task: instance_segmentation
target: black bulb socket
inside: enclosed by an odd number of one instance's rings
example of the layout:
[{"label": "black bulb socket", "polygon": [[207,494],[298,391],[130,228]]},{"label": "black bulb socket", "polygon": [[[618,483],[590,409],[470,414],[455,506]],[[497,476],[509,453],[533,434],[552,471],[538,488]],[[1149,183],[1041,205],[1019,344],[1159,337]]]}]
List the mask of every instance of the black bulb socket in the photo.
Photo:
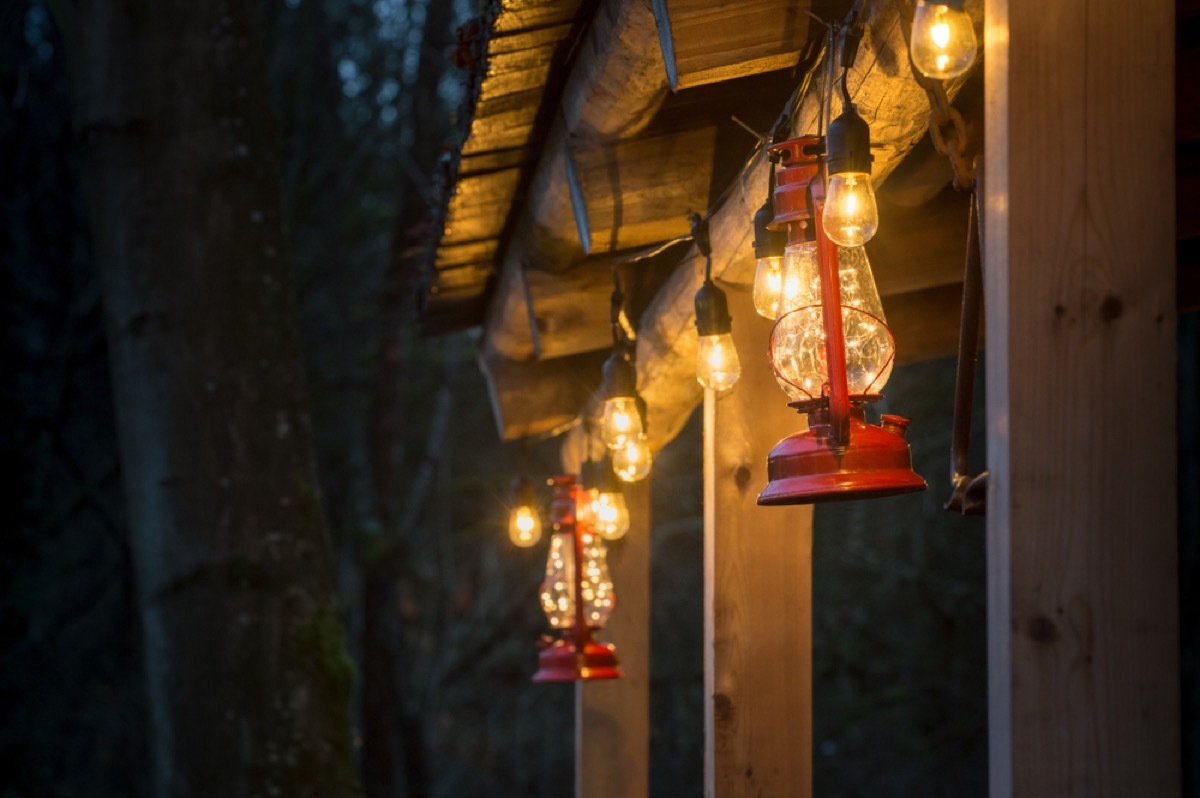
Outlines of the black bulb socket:
[{"label": "black bulb socket", "polygon": [[754,247],[756,259],[771,257],[782,257],[787,239],[787,233],[783,230],[773,230],[768,227],[774,218],[774,202],[769,197],[754,215]]},{"label": "black bulb socket", "polygon": [[605,398],[630,397],[636,396],[636,372],[632,363],[618,352],[614,351],[605,362],[602,369],[602,377],[604,389]]},{"label": "black bulb socket", "polygon": [[512,490],[515,502],[518,507],[522,506],[533,507],[533,493],[531,483],[523,475],[517,475],[512,482]]},{"label": "black bulb socket", "polygon": [[707,279],[695,295],[696,328],[699,336],[708,336],[726,334],[731,332],[732,319],[729,313],[726,294],[711,281]]},{"label": "black bulb socket", "polygon": [[858,113],[854,105],[849,105],[839,116],[830,122],[827,132],[825,161],[828,176],[846,173],[870,173],[873,159],[870,150],[870,129],[868,124]]}]

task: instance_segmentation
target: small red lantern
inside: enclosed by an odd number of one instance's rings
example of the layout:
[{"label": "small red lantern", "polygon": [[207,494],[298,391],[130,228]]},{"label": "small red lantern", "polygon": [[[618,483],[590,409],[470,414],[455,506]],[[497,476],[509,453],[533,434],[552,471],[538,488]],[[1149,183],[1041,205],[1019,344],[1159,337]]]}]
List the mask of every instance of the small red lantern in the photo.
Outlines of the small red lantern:
[{"label": "small red lantern", "polygon": [[590,502],[590,498],[571,475],[555,477],[551,482],[554,488],[552,507],[553,530],[546,568],[546,577],[540,589],[542,605],[551,626],[560,633],[558,639],[544,638],[538,659],[539,667],[533,678],[533,682],[560,682],[620,678],[615,645],[597,642],[592,636],[594,630],[601,628],[615,604],[603,540],[589,525],[579,520],[578,508],[581,502]]},{"label": "small red lantern", "polygon": [[880,398],[878,392],[892,370],[895,348],[863,247],[840,247],[827,237],[822,222],[825,201],[824,138],[810,135],[771,146],[770,155],[781,163],[774,200],[775,216],[769,227],[788,230],[788,244],[784,251],[779,316],[771,334],[771,363],[778,382],[793,400],[788,405],[808,414],[809,429],[779,441],[768,457],[768,485],[757,498],[760,505],[800,504],[834,500],[883,496],[923,490],[927,483],[912,470],[910,452],[904,436],[909,421],[898,416],[883,415],[881,426],[866,423],[864,406]]}]

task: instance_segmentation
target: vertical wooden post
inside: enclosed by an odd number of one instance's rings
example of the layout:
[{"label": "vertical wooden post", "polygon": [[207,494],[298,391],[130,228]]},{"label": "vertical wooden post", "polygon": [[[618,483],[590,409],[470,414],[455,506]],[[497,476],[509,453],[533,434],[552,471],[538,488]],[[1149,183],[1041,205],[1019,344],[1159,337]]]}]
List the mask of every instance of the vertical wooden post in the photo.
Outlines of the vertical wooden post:
[{"label": "vertical wooden post", "polygon": [[989,490],[988,533],[990,782],[992,798],[1013,796],[1180,795],[1179,679],[1176,517],[1173,60],[1174,6],[1173,0],[1097,3],[1080,0],[988,0],[986,14],[986,185],[985,204]]},{"label": "vertical wooden post", "polygon": [[733,324],[733,336],[744,367],[740,382],[720,398],[706,391],[704,438],[706,771],[706,797],[737,798],[767,795],[777,798],[809,798],[812,794],[811,643],[811,507],[757,507],[756,497],[766,484],[766,457],[777,440],[802,428],[805,420],[786,406],[787,396],[778,388],[764,353],[771,323],[755,313],[749,292],[726,287]]},{"label": "vertical wooden post", "polygon": [[649,480],[624,486],[631,519],[630,529],[622,540],[608,544],[610,569],[617,603],[605,628],[598,636],[602,641],[615,643],[624,678],[576,683],[576,798],[647,798],[649,778],[649,723],[650,533]]}]

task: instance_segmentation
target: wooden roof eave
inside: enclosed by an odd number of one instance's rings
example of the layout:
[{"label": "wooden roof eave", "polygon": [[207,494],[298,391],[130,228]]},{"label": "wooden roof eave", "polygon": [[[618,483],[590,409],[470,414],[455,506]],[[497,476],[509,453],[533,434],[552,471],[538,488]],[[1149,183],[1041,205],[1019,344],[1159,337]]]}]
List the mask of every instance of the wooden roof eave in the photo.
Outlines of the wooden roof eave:
[{"label": "wooden roof eave", "polygon": [[[653,31],[644,1],[605,4],[605,22],[590,29],[582,57],[570,76],[561,113],[542,152],[529,194],[534,200],[522,211],[488,311],[480,363],[492,386],[498,426],[504,439],[546,432],[562,425],[568,392],[545,390],[557,377],[579,384],[578,362],[585,353],[567,348],[571,356],[540,359],[539,324],[546,325],[534,306],[535,295],[555,292],[555,265],[583,263],[583,254],[572,215],[564,168],[569,151],[609,135],[609,144],[646,121],[644,100],[663,92],[662,61],[656,43],[644,33]],[[863,13],[867,31],[848,81],[853,98],[874,129],[877,181],[881,183],[925,132],[930,114],[925,94],[910,77],[898,4],[883,0],[867,3]],[[638,344],[640,388],[650,407],[651,448],[658,449],[675,436],[702,395],[693,375],[695,344],[692,301],[703,268],[694,252],[685,258],[644,317]],[[880,290],[905,293],[884,299],[890,314],[914,324],[931,312],[950,323],[922,337],[919,349],[924,355],[949,351],[956,332],[957,309],[954,294],[958,264],[947,270],[945,259],[935,259],[931,273],[923,263],[910,264],[901,275],[879,273]],[[766,166],[761,150],[742,174],[712,221],[715,277],[727,284],[750,285],[754,267],[748,222],[765,194]],[[589,317],[599,347],[607,336],[605,285],[598,283]],[[816,129],[817,105],[815,93],[803,101],[797,120],[797,131]],[[906,204],[918,204],[944,185],[944,175],[906,192]],[[613,93],[628,85],[638,89],[629,105],[612,102]],[[567,292],[582,276],[563,273],[562,289]],[[593,109],[602,122],[580,123]],[[573,136],[572,119],[588,136]],[[948,87],[952,95],[962,84],[961,79]],[[947,212],[961,213],[965,225],[965,210],[947,208]],[[630,80],[631,73],[647,81]]]},{"label": "wooden roof eave", "polygon": [[[874,161],[873,176],[877,184],[882,184],[926,133],[931,115],[926,94],[911,76],[900,13],[908,10],[894,0],[868,0],[863,7],[865,32],[858,56],[847,81],[853,101],[871,126]],[[638,387],[648,406],[648,437],[652,451],[658,451],[677,435],[704,394],[695,377],[694,296],[703,279],[704,262],[693,246],[643,315],[637,343]],[[710,217],[714,279],[727,285],[748,286],[753,282],[754,262],[750,222],[766,194],[768,169],[765,151],[761,147],[745,168],[723,204]],[[917,276],[899,302],[884,303],[895,307],[909,324],[929,317],[924,314],[934,313],[947,322],[939,333],[939,347],[957,335],[958,290],[943,274],[928,281]],[[797,132],[817,129],[819,100],[815,90],[802,99],[794,127]],[[564,460],[569,460],[580,447],[577,428],[564,443]],[[581,412],[596,413],[602,398],[594,394]],[[952,98],[966,82],[965,76],[945,86]]]}]

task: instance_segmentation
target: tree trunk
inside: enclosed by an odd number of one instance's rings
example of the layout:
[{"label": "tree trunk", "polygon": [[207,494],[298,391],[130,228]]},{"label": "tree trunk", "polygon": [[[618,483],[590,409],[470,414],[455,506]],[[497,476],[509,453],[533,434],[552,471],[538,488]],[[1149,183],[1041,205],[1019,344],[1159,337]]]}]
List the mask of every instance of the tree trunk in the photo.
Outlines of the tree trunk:
[{"label": "tree trunk", "polygon": [[328,798],[357,794],[347,714],[352,675],[334,597],[329,549],[317,492],[297,335],[292,281],[284,251],[276,132],[269,110],[261,4],[82,0],[59,8],[68,39],[76,127],[82,146],[85,188],[103,289],[123,470],[143,625],[155,794],[162,796],[318,796]]}]

